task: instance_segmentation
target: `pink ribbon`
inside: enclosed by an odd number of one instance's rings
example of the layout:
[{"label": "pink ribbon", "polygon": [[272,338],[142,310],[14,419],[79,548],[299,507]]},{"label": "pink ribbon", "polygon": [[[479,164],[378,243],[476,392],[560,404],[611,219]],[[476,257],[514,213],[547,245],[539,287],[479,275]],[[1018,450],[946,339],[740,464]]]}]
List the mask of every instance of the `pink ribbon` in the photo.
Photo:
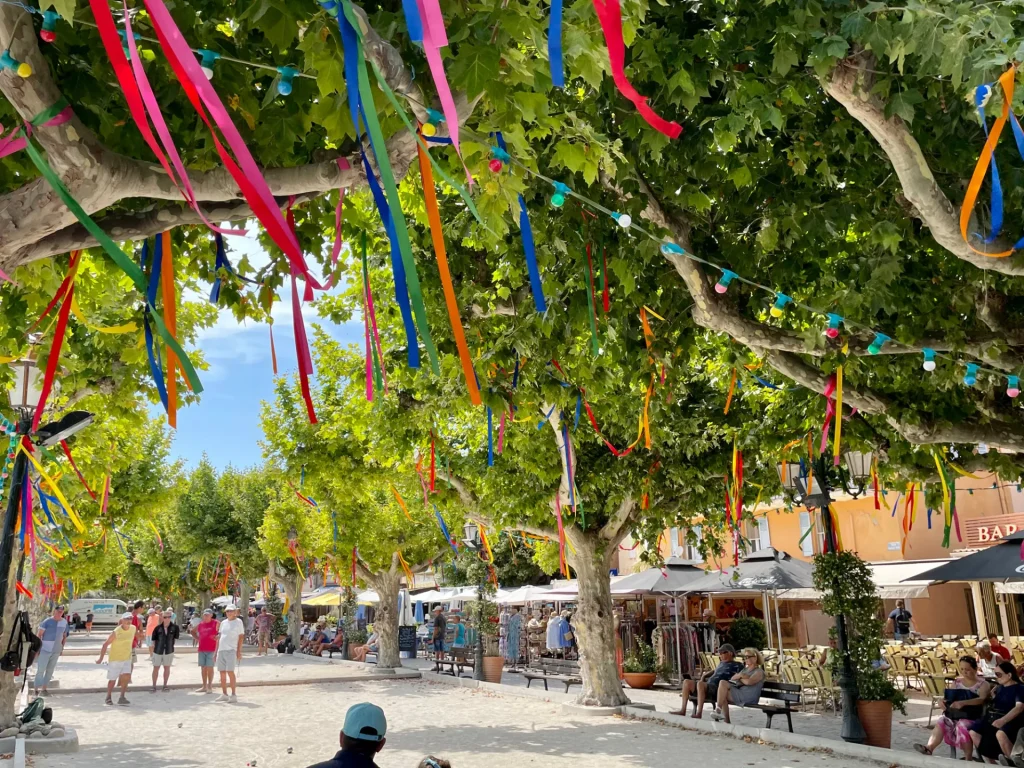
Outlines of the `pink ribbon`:
[{"label": "pink ribbon", "polygon": [[365,386],[366,400],[372,403],[374,394],[373,383],[372,358],[372,352],[370,334],[369,316],[367,306],[367,292],[364,286],[363,307],[364,333],[365,347],[365,364],[366,382]]},{"label": "pink ribbon", "polygon": [[[339,258],[342,246],[342,231],[343,209],[346,192],[345,188],[341,187],[339,191],[339,200],[335,211],[336,233],[332,254],[332,268],[335,266]],[[350,170],[351,167],[346,158],[340,157],[336,159],[340,171]]]},{"label": "pink ribbon", "polygon": [[367,281],[366,290],[367,296],[366,296],[372,334],[381,368],[382,379],[384,386],[385,393],[388,393],[388,387],[383,355],[378,330],[375,312],[375,308],[370,284]]},{"label": "pink ribbon", "polygon": [[822,438],[819,453],[825,453],[827,446],[831,422],[835,414],[835,402],[832,397],[836,388],[836,377],[834,373],[830,377],[823,392],[826,399],[826,410],[825,419],[822,428]]},{"label": "pink ribbon", "polygon": [[[20,128],[15,126],[8,135],[0,140],[0,159],[21,150],[25,148],[26,144],[26,139],[18,135]],[[41,127],[47,128],[55,127],[65,123],[71,119],[73,112],[70,106],[68,106]],[[26,134],[32,135],[32,125],[26,122],[25,127]],[[0,132],[2,132],[2,126],[0,126]]]},{"label": "pink ribbon", "polygon": [[128,56],[145,109],[160,139],[161,144],[177,175],[178,179],[169,173],[170,178],[191,208],[195,211],[206,226],[217,233],[228,235],[245,235],[247,230],[225,230],[214,225],[205,217],[198,204],[195,193],[167,126],[142,64],[132,30],[127,5],[124,5],[124,21],[128,51]]}]

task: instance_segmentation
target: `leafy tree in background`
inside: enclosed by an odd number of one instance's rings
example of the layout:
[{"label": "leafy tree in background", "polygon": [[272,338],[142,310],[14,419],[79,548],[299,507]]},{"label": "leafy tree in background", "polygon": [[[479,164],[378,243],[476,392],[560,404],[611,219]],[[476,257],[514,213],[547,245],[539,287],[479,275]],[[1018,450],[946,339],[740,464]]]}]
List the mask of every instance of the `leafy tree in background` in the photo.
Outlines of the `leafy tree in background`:
[{"label": "leafy tree in background", "polygon": [[[504,589],[511,589],[528,585],[543,585],[550,582],[552,573],[556,573],[558,569],[557,555],[549,570],[545,570],[534,557],[534,543],[524,544],[520,538],[513,539],[514,532],[506,531],[490,542],[494,557],[493,565],[499,585]],[[470,575],[470,566],[479,562],[479,557],[468,550],[462,550],[455,561],[457,577],[448,583],[458,586],[475,586],[478,582],[473,581]]]},{"label": "leafy tree in background", "polygon": [[285,620],[283,606],[276,588],[276,586],[272,586],[269,595],[265,596],[265,603],[267,611],[275,617],[271,632],[271,636],[274,642],[288,633],[288,626]]}]

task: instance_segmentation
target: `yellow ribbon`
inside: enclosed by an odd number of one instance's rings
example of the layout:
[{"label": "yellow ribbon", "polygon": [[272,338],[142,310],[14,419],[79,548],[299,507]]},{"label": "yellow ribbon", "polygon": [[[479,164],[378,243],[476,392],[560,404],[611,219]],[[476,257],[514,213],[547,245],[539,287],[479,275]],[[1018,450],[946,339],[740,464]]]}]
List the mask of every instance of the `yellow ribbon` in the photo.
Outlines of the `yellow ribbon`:
[{"label": "yellow ribbon", "polygon": [[414,522],[403,499],[393,484],[388,486],[389,487],[394,497],[405,515],[410,522]]},{"label": "yellow ribbon", "polygon": [[835,435],[833,445],[833,449],[835,464],[839,464],[841,434],[842,428],[843,414],[842,410],[843,404],[843,366],[838,366],[836,373],[836,388],[835,392],[836,404],[836,418]]},{"label": "yellow ribbon", "polygon": [[938,455],[933,452],[933,456],[937,469],[939,475],[942,488],[944,509],[944,516],[946,525],[950,525],[952,517],[950,503],[950,493],[940,462]]},{"label": "yellow ribbon", "polygon": [[414,579],[410,568],[408,564],[405,560],[400,550],[395,553],[398,555],[399,561],[407,580],[408,588],[412,589]]},{"label": "yellow ribbon", "polygon": [[39,474],[51,489],[54,493],[62,505],[76,529],[81,533],[84,533],[86,529],[81,520],[69,503],[57,484],[45,471],[41,465],[31,453],[27,451],[22,443],[18,443],[18,448],[28,459],[33,465]]},{"label": "yellow ribbon", "polygon": [[111,326],[98,326],[90,323],[86,318],[80,307],[76,296],[72,293],[71,307],[71,311],[79,322],[87,328],[96,332],[107,334],[122,334],[138,331],[137,325],[133,322],[129,322],[121,325]]},{"label": "yellow ribbon", "polygon": [[730,408],[734,393],[737,380],[737,370],[733,367],[731,374],[731,376],[727,398],[723,413],[728,414]]},{"label": "yellow ribbon", "polygon": [[955,463],[949,460],[944,449],[943,454],[943,461],[960,475],[966,477],[977,480],[981,480],[984,479],[961,468]]},{"label": "yellow ribbon", "polygon": [[492,564],[494,563],[494,555],[486,535],[486,528],[478,523],[480,532],[482,545],[488,558],[488,562]]}]

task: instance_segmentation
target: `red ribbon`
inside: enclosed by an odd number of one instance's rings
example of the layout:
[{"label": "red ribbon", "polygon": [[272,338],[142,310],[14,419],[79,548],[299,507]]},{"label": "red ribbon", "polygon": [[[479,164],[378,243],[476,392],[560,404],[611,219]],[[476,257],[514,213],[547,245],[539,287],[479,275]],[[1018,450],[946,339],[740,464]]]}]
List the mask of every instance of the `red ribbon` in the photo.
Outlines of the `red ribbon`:
[{"label": "red ribbon", "polygon": [[621,451],[620,451],[609,441],[603,435],[597,423],[591,407],[585,397],[583,403],[589,419],[594,430],[613,454],[618,458],[624,457],[630,454],[637,443]]},{"label": "red ribbon", "polygon": [[678,138],[683,129],[678,123],[668,121],[657,115],[647,103],[647,98],[639,94],[626,77],[624,70],[626,49],[623,36],[620,0],[593,0],[593,4],[603,31],[608,50],[613,79],[620,93],[632,102],[640,114],[651,127],[672,139]]},{"label": "red ribbon", "polygon": [[432,429],[431,432],[430,455],[430,466],[429,470],[430,486],[430,491],[435,493],[436,472],[435,449],[435,439]]},{"label": "red ribbon", "polygon": [[83,475],[77,466],[74,460],[66,440],[61,440],[60,443],[64,453],[73,469],[81,482],[91,497],[91,498],[95,500],[96,496],[89,486]]},{"label": "red ribbon", "polygon": [[37,431],[48,397],[51,392],[70,313],[74,288],[74,279],[80,256],[80,251],[72,251],[69,266],[69,271],[65,281],[67,285],[59,312],[53,341],[49,352],[42,386],[32,425],[32,432]]}]

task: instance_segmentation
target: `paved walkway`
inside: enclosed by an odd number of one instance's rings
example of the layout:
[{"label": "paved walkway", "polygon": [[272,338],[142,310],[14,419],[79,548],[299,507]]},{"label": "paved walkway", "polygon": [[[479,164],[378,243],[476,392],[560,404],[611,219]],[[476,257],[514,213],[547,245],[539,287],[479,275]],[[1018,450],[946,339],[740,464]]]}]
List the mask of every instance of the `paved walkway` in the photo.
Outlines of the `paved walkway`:
[{"label": "paved walkway", "polygon": [[[892,750],[912,752],[914,742],[926,742],[929,732],[927,727],[929,700],[914,697],[907,706],[908,715],[894,713],[892,736]],[[798,712],[793,715],[794,733],[841,741],[841,717],[829,711],[817,714]],[[663,690],[633,690],[627,688],[627,694],[631,701],[655,705],[657,711],[662,712],[678,711],[681,707],[681,694],[675,691]],[[731,713],[734,724],[760,728],[765,727],[766,717],[759,711],[746,711],[733,708]],[[423,671],[433,671],[434,665],[426,659],[404,659],[403,665]],[[502,677],[502,685],[525,687],[527,682],[522,675],[505,672]],[[548,687],[553,694],[564,694],[564,685],[551,682]],[[573,686],[568,697],[561,695],[553,696],[554,700],[572,699],[579,690],[579,686]],[[786,729],[785,719],[777,716],[773,722],[773,729]],[[543,688],[543,681],[534,681],[530,689]],[[709,705],[705,710],[704,716],[709,718],[711,709]]]},{"label": "paved walkway", "polygon": [[729,737],[697,733],[640,721],[565,715],[557,704],[537,699],[496,695],[488,691],[461,689],[435,683],[405,680],[392,683],[366,682],[246,689],[236,705],[212,703],[209,697],[178,691],[153,695],[134,694],[131,708],[105,707],[96,696],[71,696],[55,699],[58,719],[78,729],[82,749],[76,754],[32,756],[33,768],[246,768],[303,768],[332,756],[337,749],[338,732],[346,709],[359,701],[373,701],[385,709],[389,725],[387,744],[375,761],[382,768],[414,768],[427,753],[446,758],[457,768],[674,768],[691,764],[706,768],[869,768],[872,764],[815,752],[785,749]]}]

